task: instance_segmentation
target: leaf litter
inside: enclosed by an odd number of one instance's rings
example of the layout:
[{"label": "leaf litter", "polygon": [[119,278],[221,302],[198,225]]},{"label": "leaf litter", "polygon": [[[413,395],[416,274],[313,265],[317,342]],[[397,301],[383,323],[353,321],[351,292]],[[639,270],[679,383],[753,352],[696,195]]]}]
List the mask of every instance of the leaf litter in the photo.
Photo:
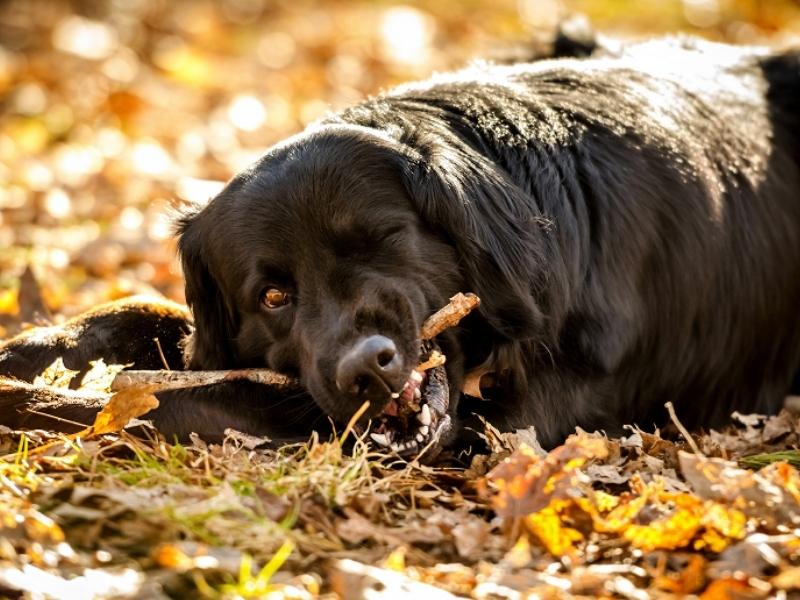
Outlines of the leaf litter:
[{"label": "leaf litter", "polygon": [[[126,432],[125,424],[147,412],[152,390],[132,388],[113,395],[93,426],[73,436],[0,429],[0,509],[0,590],[26,590],[41,597],[94,597],[146,595],[150,597],[312,597],[323,595],[351,598],[423,594],[427,597],[499,598],[616,596],[642,598],[695,594],[705,598],[766,597],[800,591],[800,472],[785,460],[767,461],[762,457],[797,446],[800,418],[786,411],[773,417],[741,416],[731,428],[694,435],[691,445],[674,434],[630,428],[628,435],[616,439],[579,430],[550,453],[538,446],[534,428],[505,434],[484,423],[485,451],[446,455],[436,467],[378,452],[353,431],[326,441],[313,434],[308,443],[263,450],[263,441],[232,431],[223,444],[207,444],[198,438],[185,445],[171,443],[137,419],[138,436]],[[96,364],[82,381],[106,392],[119,367]],[[69,385],[71,374],[56,362],[40,377],[49,385]],[[113,402],[122,393],[133,393],[131,401]],[[754,450],[765,464],[751,465]]]}]

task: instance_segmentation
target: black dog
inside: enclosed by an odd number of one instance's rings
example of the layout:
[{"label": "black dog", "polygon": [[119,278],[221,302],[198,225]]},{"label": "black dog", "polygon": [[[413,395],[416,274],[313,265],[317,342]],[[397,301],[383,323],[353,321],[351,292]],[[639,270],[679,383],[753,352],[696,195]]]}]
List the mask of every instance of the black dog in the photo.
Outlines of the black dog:
[{"label": "black dog", "polygon": [[[535,425],[543,445],[552,446],[577,427],[615,431],[627,422],[649,427],[664,421],[664,403],[671,400],[688,425],[719,425],[733,410],[773,412],[779,408],[800,362],[800,52],[774,53],[689,40],[660,40],[586,58],[475,68],[397,89],[331,117],[270,150],[260,161],[234,178],[210,204],[180,223],[180,249],[196,328],[189,343],[188,366],[197,369],[263,366],[298,375],[309,394],[297,394],[292,409],[304,418],[299,428],[348,419],[367,399],[376,440],[409,455],[430,442],[435,449],[457,438],[464,418],[478,411],[504,430]],[[421,382],[412,371],[423,352],[418,337],[420,323],[457,291],[475,291],[483,301],[479,312],[436,340],[448,362]],[[484,401],[464,402],[460,388],[472,369],[494,373]],[[422,408],[409,423],[394,417],[398,401],[413,401],[418,389]],[[235,394],[246,412],[260,402],[257,388]]]},{"label": "black dog", "polygon": [[662,423],[664,402],[672,400],[688,425],[717,425],[735,410],[772,412],[779,408],[800,363],[800,63],[798,52],[780,54],[689,40],[666,40],[631,46],[616,56],[470,69],[401,88],[333,116],[277,146],[231,182],[206,208],[182,221],[179,238],[189,300],[196,322],[189,367],[204,369],[263,366],[298,375],[318,406],[337,421],[346,421],[366,399],[372,403],[366,417],[379,421],[396,396],[417,387],[411,373],[421,354],[418,330],[423,319],[458,291],[475,291],[483,301],[479,314],[437,340],[446,355],[449,395],[420,386],[431,417],[405,432],[381,422],[379,439],[410,453],[433,439],[445,445],[458,434],[460,392],[465,373],[478,367],[497,374],[483,411],[504,429],[535,425],[544,445],[553,445],[576,428],[616,430],[624,423]]}]

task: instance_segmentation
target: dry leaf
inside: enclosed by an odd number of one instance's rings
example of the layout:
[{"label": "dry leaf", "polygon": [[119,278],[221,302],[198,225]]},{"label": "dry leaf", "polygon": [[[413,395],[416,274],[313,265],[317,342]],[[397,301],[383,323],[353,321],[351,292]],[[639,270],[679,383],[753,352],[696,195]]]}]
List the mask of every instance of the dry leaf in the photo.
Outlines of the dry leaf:
[{"label": "dry leaf", "polygon": [[565,444],[555,449],[544,458],[540,457],[534,449],[524,444],[510,457],[490,472],[487,479],[497,492],[492,502],[498,514],[505,516],[524,516],[543,509],[554,500],[568,496],[573,484],[573,474],[591,458],[603,459],[608,453],[605,439],[578,435],[573,435],[568,438]]},{"label": "dry leaf", "polygon": [[77,375],[79,371],[66,368],[64,364],[63,359],[59,357],[39,375],[34,378],[33,386],[46,386],[58,388],[69,388],[70,383]]},{"label": "dry leaf", "polygon": [[79,390],[96,392],[101,393],[110,393],[112,384],[117,374],[125,369],[127,365],[106,365],[103,359],[99,359],[94,361],[90,361],[91,368],[84,375],[79,386]]},{"label": "dry leaf", "polygon": [[495,373],[490,367],[479,367],[474,369],[466,374],[462,388],[462,392],[466,395],[482,399],[484,399],[482,395],[480,383],[483,377]]},{"label": "dry leaf", "polygon": [[152,394],[159,389],[159,385],[147,385],[122,390],[112,395],[105,407],[98,414],[93,425],[85,431],[95,435],[118,432],[125,428],[130,420],[141,416],[158,407],[159,403],[157,398]]}]

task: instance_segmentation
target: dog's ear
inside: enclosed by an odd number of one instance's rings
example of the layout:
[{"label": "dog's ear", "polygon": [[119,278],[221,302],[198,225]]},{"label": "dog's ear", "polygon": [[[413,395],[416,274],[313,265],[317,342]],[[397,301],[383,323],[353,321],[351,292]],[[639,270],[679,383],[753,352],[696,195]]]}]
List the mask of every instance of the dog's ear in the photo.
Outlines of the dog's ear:
[{"label": "dog's ear", "polygon": [[407,188],[424,221],[451,242],[458,253],[463,277],[482,301],[481,312],[495,330],[510,339],[526,339],[556,333],[549,328],[556,327],[561,306],[566,300],[567,286],[566,269],[552,263],[563,260],[555,246],[554,236],[531,196],[522,192],[498,166],[452,133],[443,128],[429,139],[404,140],[403,145],[407,150],[402,166]]},{"label": "dog's ear", "polygon": [[193,313],[195,324],[194,330],[185,344],[185,361],[188,369],[223,369],[235,367],[236,356],[232,341],[236,333],[236,320],[208,267],[203,248],[199,225],[196,221],[196,215],[184,216],[179,220],[177,229],[179,236],[178,244],[185,281],[185,290],[186,300]]}]

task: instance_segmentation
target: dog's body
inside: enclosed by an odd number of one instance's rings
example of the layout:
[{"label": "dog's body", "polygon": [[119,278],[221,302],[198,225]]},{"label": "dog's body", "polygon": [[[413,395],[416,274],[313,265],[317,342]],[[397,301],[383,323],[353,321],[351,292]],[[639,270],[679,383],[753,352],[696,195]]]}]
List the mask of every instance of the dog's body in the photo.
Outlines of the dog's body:
[{"label": "dog's body", "polygon": [[[673,401],[681,418],[691,425],[717,425],[734,410],[772,412],[779,408],[800,362],[800,56],[693,41],[665,40],[633,46],[616,55],[505,66],[478,67],[398,89],[333,116],[270,150],[258,163],[233,179],[215,200],[182,222],[180,246],[196,328],[190,346],[189,367],[210,369],[260,365],[298,375],[321,412],[342,422],[369,399],[368,417],[380,420],[418,361],[420,322],[457,291],[475,291],[482,299],[481,310],[437,341],[447,356],[448,397],[429,399],[435,422],[425,440],[444,446],[459,434],[461,420],[475,409],[504,429],[535,426],[544,445],[553,445],[576,428],[616,430],[627,422],[649,427],[664,420],[663,403]],[[484,391],[489,401],[458,405],[465,373],[474,369],[493,371],[496,385]]]},{"label": "dog's body", "polygon": [[[297,373],[319,405],[336,419],[344,420],[367,398],[374,418],[402,383],[418,357],[416,334],[421,320],[455,291],[475,291],[484,301],[479,315],[443,340],[452,392],[447,410],[455,422],[463,372],[481,366],[497,373],[503,381],[485,408],[505,428],[535,425],[544,444],[553,444],[577,427],[614,429],[632,421],[647,426],[663,421],[663,403],[671,400],[689,424],[718,424],[734,410],[774,412],[779,407],[800,362],[800,66],[797,53],[781,55],[695,41],[669,40],[636,45],[615,56],[472,69],[407,86],[338,114],[275,148],[183,226],[181,238],[189,301],[198,320],[192,366],[210,368],[257,364]],[[377,335],[393,339],[403,367],[377,378],[386,385],[350,395],[337,384],[338,363],[362,338]],[[264,310],[257,300],[264,287],[288,293],[292,300],[275,310]]]}]

